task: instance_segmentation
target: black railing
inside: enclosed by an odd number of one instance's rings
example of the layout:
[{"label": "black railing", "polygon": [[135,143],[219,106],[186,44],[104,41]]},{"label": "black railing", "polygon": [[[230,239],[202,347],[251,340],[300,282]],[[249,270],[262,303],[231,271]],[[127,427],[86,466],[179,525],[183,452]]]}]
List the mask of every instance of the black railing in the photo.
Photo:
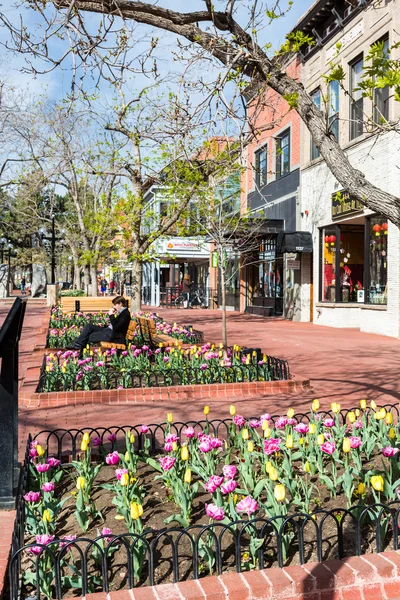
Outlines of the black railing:
[{"label": "black railing", "polygon": [[[80,579],[79,592],[84,596],[90,591],[109,591],[111,579],[117,573],[125,573],[120,580],[121,586],[129,589],[146,584],[153,585],[170,581],[177,582],[192,578],[196,579],[209,574],[199,547],[206,539],[213,552],[212,573],[218,575],[230,571],[240,572],[245,569],[250,552],[250,536],[262,541],[253,555],[253,568],[263,569],[275,566],[282,567],[293,562],[304,563],[373,552],[382,552],[388,548],[399,549],[399,528],[400,500],[366,505],[360,503],[349,508],[316,509],[311,513],[300,513],[248,520],[239,520],[226,524],[218,523],[194,525],[186,528],[171,527],[160,530],[148,530],[140,535],[125,532],[118,535],[109,534],[92,539],[81,537],[62,547],[65,540],[55,540],[46,546],[35,543],[24,545],[24,495],[28,488],[30,436],[20,483],[12,545],[12,556],[9,567],[11,600],[18,600],[21,596],[21,578],[24,556],[34,546],[42,548],[42,552],[34,558],[36,573],[40,571],[40,561],[48,558],[47,567],[52,573],[53,599],[60,600],[68,591],[63,575],[62,559],[71,548],[78,558],[75,563]],[[162,443],[166,432],[175,431],[180,437],[187,426],[199,431],[207,425],[209,433],[228,438],[233,419],[193,422],[150,424],[148,433],[142,434],[140,425],[91,429],[85,428],[85,432],[100,437],[104,443],[104,450],[122,449],[127,431],[136,432],[135,449],[139,452],[144,446],[144,438],[150,439],[149,454],[154,454]],[[35,435],[36,440],[63,461],[62,468],[68,470],[70,460],[76,458],[84,430],[44,430]],[[132,567],[138,547],[144,549],[144,560],[141,574],[135,577]],[[399,418],[398,404],[384,406],[391,411],[396,424]],[[117,546],[122,549],[117,565],[113,565],[112,551]],[[292,417],[298,422],[308,422],[311,417],[303,412]],[[338,417],[344,425],[348,413],[355,408],[341,411]],[[91,561],[94,549],[100,557],[96,568]],[[39,577],[35,592],[38,599],[42,598]],[[321,418],[335,416],[329,411],[320,411]],[[94,571],[97,579],[95,589],[92,584]],[[109,434],[115,434],[115,440],[108,441]],[[166,563],[168,567],[166,572],[159,568]],[[270,421],[275,422],[278,416],[272,416]]]},{"label": "black railing", "polygon": [[15,494],[18,481],[18,376],[19,344],[27,302],[17,298],[5,319],[0,331],[0,354],[1,360],[0,383],[0,450],[2,458],[2,464],[0,482],[0,508],[13,508],[15,504]]},{"label": "black railing", "polygon": [[[219,303],[218,300],[218,293],[216,289],[203,286],[192,286],[190,293],[190,297],[189,304],[194,307],[201,306],[211,308],[218,308]],[[168,308],[179,308],[183,306],[180,300],[182,297],[183,293],[180,286],[175,287],[164,287],[160,288],[160,306]]]}]

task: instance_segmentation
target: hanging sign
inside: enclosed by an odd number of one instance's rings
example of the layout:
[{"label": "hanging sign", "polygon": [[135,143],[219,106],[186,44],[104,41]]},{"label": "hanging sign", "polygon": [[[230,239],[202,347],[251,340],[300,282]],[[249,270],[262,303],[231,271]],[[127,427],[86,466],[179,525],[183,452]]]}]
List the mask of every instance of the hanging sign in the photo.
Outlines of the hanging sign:
[{"label": "hanging sign", "polygon": [[213,268],[217,268],[218,266],[218,254],[215,250],[212,254],[212,266]]},{"label": "hanging sign", "polygon": [[300,270],[300,260],[288,260],[287,263],[287,268],[289,269],[296,270]]},{"label": "hanging sign", "polygon": [[361,212],[365,209],[361,202],[351,197],[349,193],[345,191],[341,191],[333,194],[332,195],[331,207],[332,219],[337,219],[357,213]]}]

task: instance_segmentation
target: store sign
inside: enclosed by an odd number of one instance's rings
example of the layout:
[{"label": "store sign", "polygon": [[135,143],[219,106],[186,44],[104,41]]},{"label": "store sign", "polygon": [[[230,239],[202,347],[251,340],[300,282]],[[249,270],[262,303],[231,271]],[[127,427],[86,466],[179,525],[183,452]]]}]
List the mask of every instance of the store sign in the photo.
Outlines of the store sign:
[{"label": "store sign", "polygon": [[296,270],[300,270],[300,260],[288,260],[287,263],[287,268],[289,269]]},{"label": "store sign", "polygon": [[190,258],[203,257],[209,257],[209,243],[205,242],[201,239],[183,237],[181,238],[163,238],[156,241],[154,245],[154,249],[157,255],[162,256],[169,256]]},{"label": "store sign", "polygon": [[357,213],[361,212],[365,209],[361,202],[351,197],[349,193],[345,191],[335,192],[337,193],[332,194],[332,203],[331,205],[332,219],[337,219]]}]

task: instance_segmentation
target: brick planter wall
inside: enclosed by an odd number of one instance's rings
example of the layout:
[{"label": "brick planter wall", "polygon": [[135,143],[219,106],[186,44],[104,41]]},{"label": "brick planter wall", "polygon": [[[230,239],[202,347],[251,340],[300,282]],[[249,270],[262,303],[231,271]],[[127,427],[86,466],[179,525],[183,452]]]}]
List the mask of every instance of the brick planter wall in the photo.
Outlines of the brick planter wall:
[{"label": "brick planter wall", "polygon": [[357,557],[352,557],[341,560],[331,560],[320,563],[308,563],[302,566],[292,566],[281,569],[276,568],[260,571],[253,571],[240,574],[228,573],[218,577],[211,577],[174,584],[168,584],[116,592],[91,594],[86,596],[86,600],[273,600],[400,600],[400,551]]},{"label": "brick planter wall", "polygon": [[24,384],[20,391],[20,405],[27,408],[73,406],[84,404],[96,405],[101,404],[114,405],[144,403],[149,403],[163,401],[181,401],[185,402],[195,400],[220,398],[230,400],[237,398],[249,397],[259,395],[270,395],[294,393],[310,389],[310,380],[299,376],[293,376],[292,380],[282,381],[200,385],[141,388],[132,388],[120,390],[106,390],[65,392],[35,393],[40,371],[36,366],[27,370]]}]

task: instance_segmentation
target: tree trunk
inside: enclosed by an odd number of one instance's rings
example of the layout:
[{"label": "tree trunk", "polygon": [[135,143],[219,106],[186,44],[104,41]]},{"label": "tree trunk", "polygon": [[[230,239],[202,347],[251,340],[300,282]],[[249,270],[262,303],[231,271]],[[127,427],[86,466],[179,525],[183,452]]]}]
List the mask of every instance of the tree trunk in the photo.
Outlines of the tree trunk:
[{"label": "tree trunk", "polygon": [[132,312],[137,312],[141,310],[142,298],[142,274],[143,266],[141,260],[134,259],[132,263],[132,286],[131,309]]},{"label": "tree trunk", "polygon": [[90,278],[89,265],[85,264],[83,267],[84,281],[84,290],[87,295],[90,295]]},{"label": "tree trunk", "polygon": [[97,271],[96,266],[91,265],[90,268],[90,276],[91,280],[90,291],[90,295],[95,297],[98,296],[97,274]]},{"label": "tree trunk", "polygon": [[225,266],[223,260],[224,262],[224,252],[218,252],[219,256],[220,286],[221,284],[221,298],[222,320],[222,342],[225,350],[227,350],[228,344],[227,337],[226,314],[226,299],[225,278],[225,274],[224,270]]},{"label": "tree trunk", "polygon": [[80,269],[78,258],[74,259],[76,258],[74,256],[73,265],[74,272],[73,277],[73,285],[74,289],[81,289],[81,276],[80,278],[81,272],[81,267]]}]

